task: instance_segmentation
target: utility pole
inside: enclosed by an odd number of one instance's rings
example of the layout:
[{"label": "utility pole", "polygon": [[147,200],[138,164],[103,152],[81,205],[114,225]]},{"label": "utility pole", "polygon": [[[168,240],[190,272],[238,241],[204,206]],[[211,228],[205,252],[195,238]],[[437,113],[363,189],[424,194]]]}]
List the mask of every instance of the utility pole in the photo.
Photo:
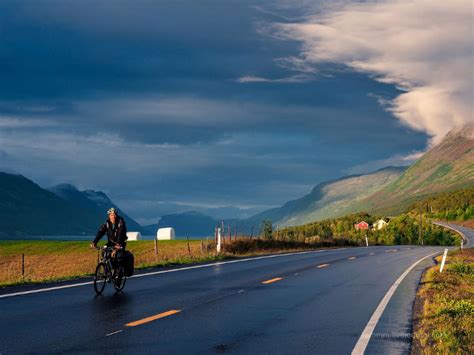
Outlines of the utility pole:
[{"label": "utility pole", "polygon": [[419,234],[419,238],[421,242],[422,247],[423,245],[423,241],[422,224],[422,208],[420,208],[420,217]]}]

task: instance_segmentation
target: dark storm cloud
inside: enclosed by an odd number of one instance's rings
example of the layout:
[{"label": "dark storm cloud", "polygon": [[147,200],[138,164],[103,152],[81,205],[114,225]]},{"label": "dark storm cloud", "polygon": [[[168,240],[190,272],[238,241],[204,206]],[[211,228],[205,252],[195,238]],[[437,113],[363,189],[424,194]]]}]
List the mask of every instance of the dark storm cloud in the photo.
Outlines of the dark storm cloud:
[{"label": "dark storm cloud", "polygon": [[[2,165],[7,165],[45,185],[69,181],[83,188],[102,189],[134,210],[131,215],[151,217],[146,207],[164,201],[209,205],[266,206],[278,204],[307,192],[317,182],[338,176],[352,167],[423,149],[426,141],[426,136],[403,127],[377,103],[377,98],[391,99],[397,95],[397,89],[340,67],[327,65],[313,69],[303,65],[287,64],[296,51],[297,43],[268,37],[261,29],[279,15],[269,1],[243,1],[155,2],[149,1],[8,1],[0,3],[0,136]],[[293,8],[292,17],[299,13]]]}]

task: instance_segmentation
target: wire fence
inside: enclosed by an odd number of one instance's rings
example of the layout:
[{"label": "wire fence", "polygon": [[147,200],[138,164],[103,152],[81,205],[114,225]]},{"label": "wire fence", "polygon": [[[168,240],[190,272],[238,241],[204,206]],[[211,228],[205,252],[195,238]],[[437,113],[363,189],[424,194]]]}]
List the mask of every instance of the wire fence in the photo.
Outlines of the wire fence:
[{"label": "wire fence", "polygon": [[[24,253],[4,256],[0,256],[0,286],[24,282],[35,282],[62,279],[93,274],[98,263],[99,251],[84,248],[79,251],[75,250],[58,252],[39,252],[35,253],[26,249]],[[160,243],[156,244],[152,241],[128,242],[127,247],[135,256],[135,267],[144,267],[175,262],[179,263],[191,260],[200,260],[213,254],[215,249],[213,240],[188,240],[183,242],[173,243]]]}]

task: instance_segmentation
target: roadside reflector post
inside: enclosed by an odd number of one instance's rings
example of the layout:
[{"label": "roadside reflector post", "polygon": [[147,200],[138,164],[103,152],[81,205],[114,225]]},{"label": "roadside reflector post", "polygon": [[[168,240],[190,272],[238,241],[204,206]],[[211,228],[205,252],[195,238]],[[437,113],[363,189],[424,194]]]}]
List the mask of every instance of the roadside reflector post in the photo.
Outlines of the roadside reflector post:
[{"label": "roadside reflector post", "polygon": [[448,250],[449,249],[445,248],[442,260],[440,269],[440,273],[442,273],[445,263],[448,251]]},{"label": "roadside reflector post", "polygon": [[463,250],[464,239],[462,237],[461,239],[461,248],[460,246],[461,250]]},{"label": "roadside reflector post", "polygon": [[366,243],[366,247],[370,246],[369,245],[368,241],[368,237],[366,235],[365,239]]},{"label": "roadside reflector post", "polygon": [[221,230],[222,232],[221,228],[217,228],[217,253],[220,253],[221,251]]}]

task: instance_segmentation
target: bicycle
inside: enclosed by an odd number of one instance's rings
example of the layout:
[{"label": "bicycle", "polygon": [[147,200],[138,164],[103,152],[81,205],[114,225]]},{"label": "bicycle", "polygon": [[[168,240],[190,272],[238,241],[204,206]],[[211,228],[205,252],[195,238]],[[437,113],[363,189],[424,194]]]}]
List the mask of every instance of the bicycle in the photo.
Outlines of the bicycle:
[{"label": "bicycle", "polygon": [[127,279],[125,275],[124,266],[120,265],[118,268],[114,268],[112,264],[112,253],[114,250],[114,248],[105,246],[101,248],[96,247],[97,250],[101,250],[101,256],[95,271],[94,282],[94,287],[95,291],[99,296],[104,291],[106,283],[112,283],[116,291],[118,292],[122,291],[125,285]]}]

